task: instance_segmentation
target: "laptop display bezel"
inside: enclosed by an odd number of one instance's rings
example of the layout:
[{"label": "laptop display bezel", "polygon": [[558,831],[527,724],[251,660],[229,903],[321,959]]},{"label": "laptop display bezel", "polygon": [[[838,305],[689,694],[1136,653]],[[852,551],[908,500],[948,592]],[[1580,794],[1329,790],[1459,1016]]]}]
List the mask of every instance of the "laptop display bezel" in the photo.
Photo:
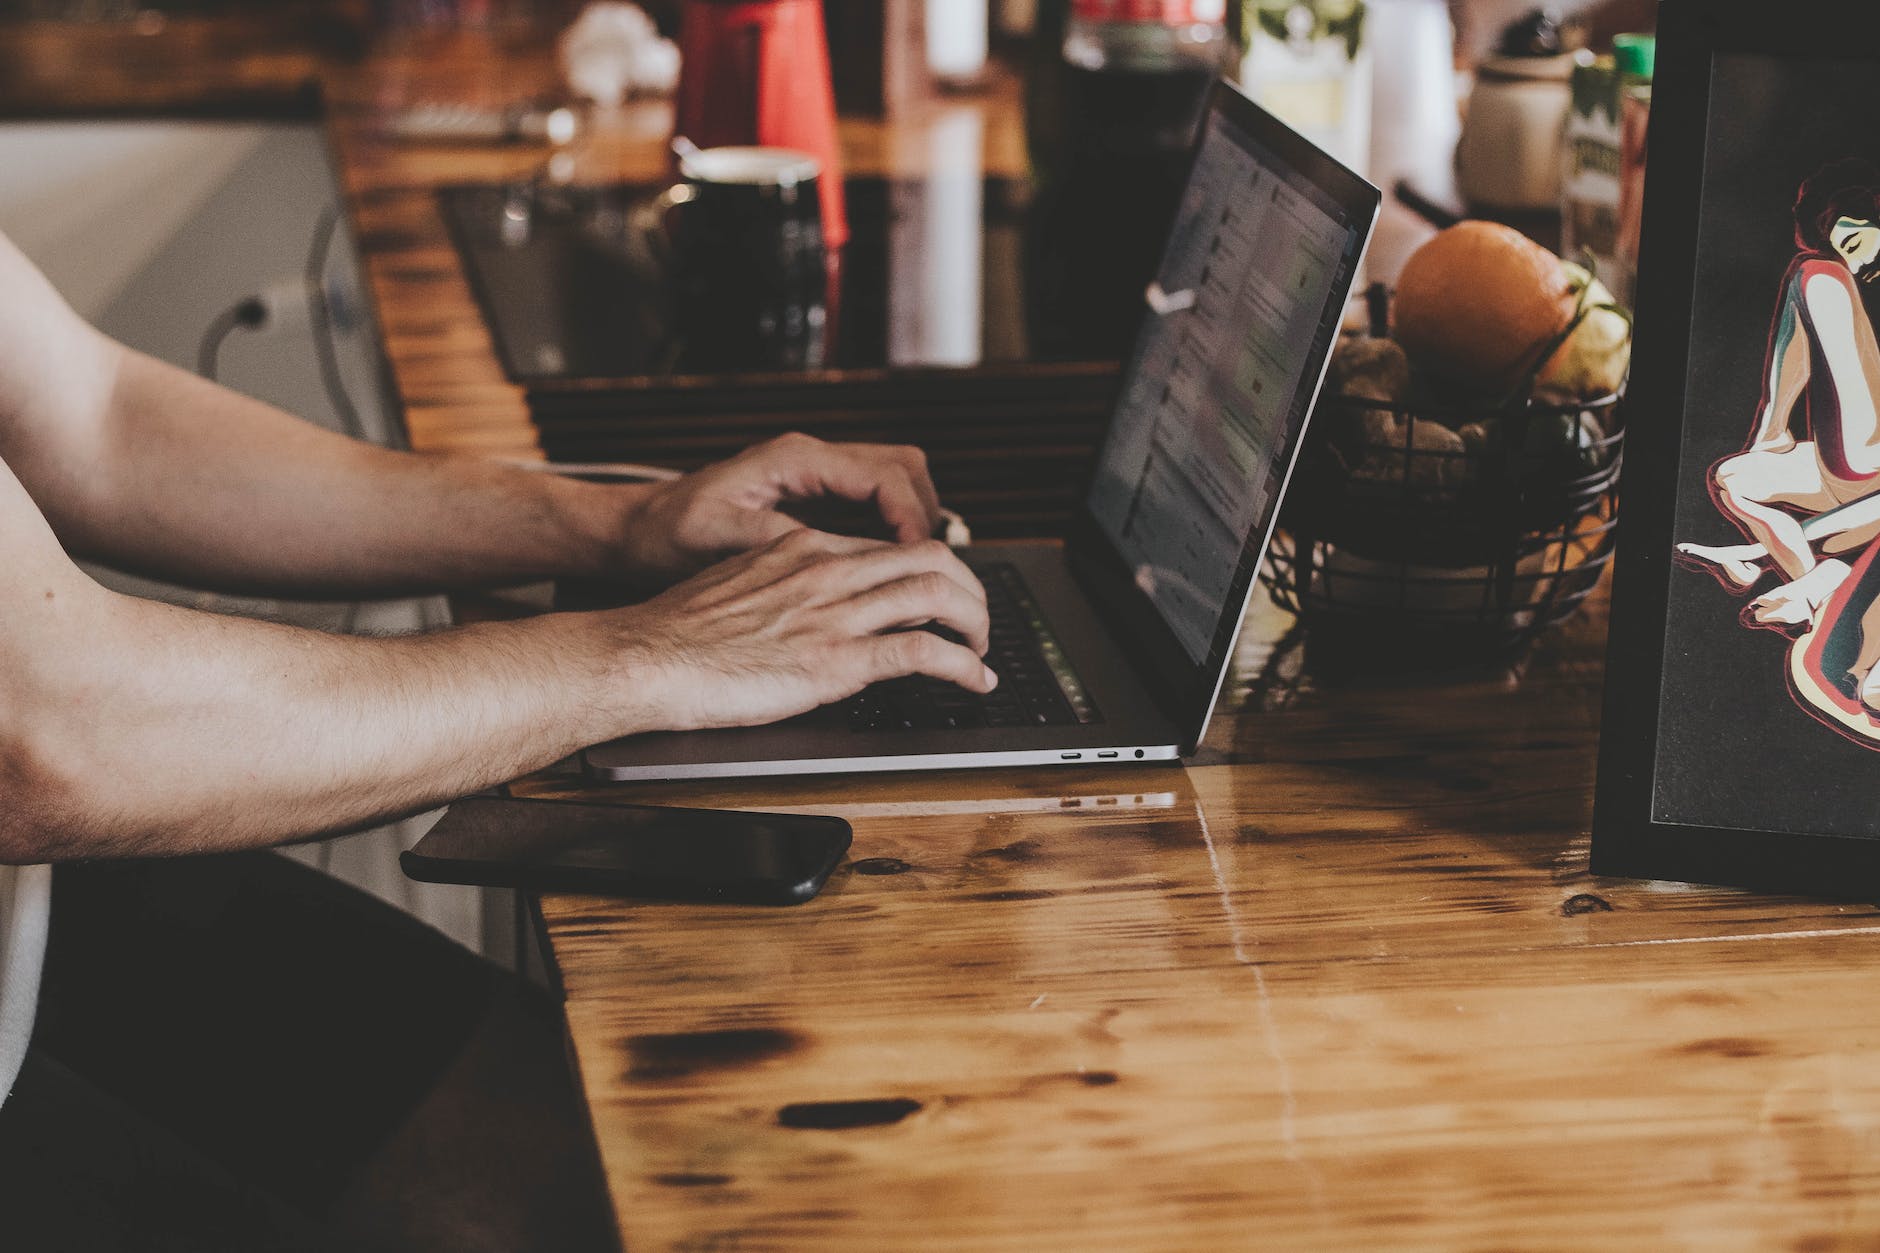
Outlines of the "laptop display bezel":
[{"label": "laptop display bezel", "polygon": [[[1192,754],[1205,732],[1279,512],[1330,359],[1336,326],[1309,381],[1311,392],[1304,421],[1289,433],[1281,454],[1281,486],[1248,533],[1205,659],[1195,663],[1150,598],[1137,584],[1131,566],[1101,526],[1091,506],[1093,490],[1118,419],[1115,412],[1080,502],[1066,548],[1071,564],[1088,593],[1119,623],[1121,636],[1172,720],[1183,730],[1182,756]],[[1194,150],[1197,155],[1220,118],[1225,119],[1339,205],[1363,236],[1357,260],[1328,296],[1328,310],[1344,310],[1374,229],[1382,198],[1378,189],[1252,101],[1224,79],[1213,88],[1204,125]],[[1145,304],[1145,315],[1124,375],[1132,375],[1153,317]],[[1118,398],[1118,408],[1128,399],[1126,389]]]}]

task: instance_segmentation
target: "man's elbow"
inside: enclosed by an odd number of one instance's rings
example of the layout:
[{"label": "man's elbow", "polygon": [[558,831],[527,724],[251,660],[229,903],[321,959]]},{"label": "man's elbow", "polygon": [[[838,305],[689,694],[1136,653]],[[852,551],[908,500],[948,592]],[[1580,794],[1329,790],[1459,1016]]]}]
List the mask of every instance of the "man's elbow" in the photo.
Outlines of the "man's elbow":
[{"label": "man's elbow", "polygon": [[85,799],[90,793],[72,756],[57,743],[59,736],[44,730],[0,730],[0,864],[21,865],[68,859],[83,854],[81,833],[90,825],[85,816]]}]

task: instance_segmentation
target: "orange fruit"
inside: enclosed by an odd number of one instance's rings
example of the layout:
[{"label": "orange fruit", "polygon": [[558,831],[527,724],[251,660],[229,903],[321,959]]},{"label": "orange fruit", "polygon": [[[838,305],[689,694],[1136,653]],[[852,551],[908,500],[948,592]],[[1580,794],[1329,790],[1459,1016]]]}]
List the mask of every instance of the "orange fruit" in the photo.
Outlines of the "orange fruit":
[{"label": "orange fruit", "polygon": [[1519,385],[1572,320],[1578,299],[1566,270],[1554,254],[1506,225],[1467,220],[1443,231],[1410,255],[1398,281],[1392,315],[1393,335],[1420,369],[1485,396],[1503,396]]}]

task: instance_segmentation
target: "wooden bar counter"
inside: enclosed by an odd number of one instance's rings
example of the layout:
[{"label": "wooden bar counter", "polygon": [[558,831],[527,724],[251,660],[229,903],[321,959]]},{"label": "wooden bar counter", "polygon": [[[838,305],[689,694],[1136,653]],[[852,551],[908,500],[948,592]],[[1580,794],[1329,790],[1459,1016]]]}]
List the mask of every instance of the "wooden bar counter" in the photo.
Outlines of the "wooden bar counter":
[{"label": "wooden bar counter", "polygon": [[[1853,1249],[1880,1245],[1880,999],[1872,994],[1880,909],[1591,877],[1586,872],[1605,620],[1599,598],[1513,672],[1337,685],[1303,679],[1281,615],[1258,611],[1204,750],[1187,768],[1089,768],[606,788],[551,774],[518,785],[519,793],[836,813],[855,826],[852,856],[818,900],[790,909],[641,904],[556,895],[539,903],[624,1240],[628,1249],[1559,1248]],[[379,134],[380,108],[397,91],[473,92],[491,80],[488,45],[404,51],[321,68],[336,150],[413,442],[418,448],[530,456],[535,446],[522,396],[503,376],[436,207],[437,185],[527,175],[540,150],[396,145]],[[617,117],[587,156],[619,178],[659,170],[663,105]],[[895,127],[853,122],[843,134],[854,169],[888,169],[912,150],[919,117]],[[1001,81],[986,96],[988,169],[1021,168],[1015,86]],[[505,91],[545,77],[546,57],[510,51]]]},{"label": "wooden bar counter", "polygon": [[797,909],[701,908],[551,896],[541,905],[616,1206],[629,1247],[702,1249],[1359,1248],[1857,1248],[1880,1241],[1880,1007],[1870,993],[1880,909],[1589,877],[1586,866],[1603,635],[1598,611],[1554,635],[1521,674],[1320,689],[1275,679],[1265,645],[1285,624],[1261,615],[1203,752],[1189,768],[1085,769],[618,789],[530,788],[552,794],[842,814],[856,828],[851,860],[819,899]]}]

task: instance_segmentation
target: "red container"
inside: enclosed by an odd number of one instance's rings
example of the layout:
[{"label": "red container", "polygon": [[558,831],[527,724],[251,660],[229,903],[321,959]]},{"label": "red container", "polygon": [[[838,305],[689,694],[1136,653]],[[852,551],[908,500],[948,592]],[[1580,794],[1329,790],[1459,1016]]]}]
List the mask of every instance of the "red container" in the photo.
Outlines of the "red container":
[{"label": "red container", "polygon": [[686,0],[681,34],[682,70],[677,103],[676,133],[701,148],[748,145],[790,148],[815,155],[821,166],[822,221],[825,245],[833,251],[848,239],[834,99],[821,0]]}]

